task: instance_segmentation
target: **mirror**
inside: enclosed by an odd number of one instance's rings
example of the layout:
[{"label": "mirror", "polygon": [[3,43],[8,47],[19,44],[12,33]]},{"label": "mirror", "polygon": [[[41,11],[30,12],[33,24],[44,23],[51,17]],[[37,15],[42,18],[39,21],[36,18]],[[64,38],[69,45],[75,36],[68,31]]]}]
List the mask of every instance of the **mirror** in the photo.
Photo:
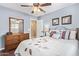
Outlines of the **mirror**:
[{"label": "mirror", "polygon": [[11,32],[15,34],[16,33],[23,33],[24,31],[24,20],[23,19],[19,19],[11,17],[9,17],[9,32]]}]

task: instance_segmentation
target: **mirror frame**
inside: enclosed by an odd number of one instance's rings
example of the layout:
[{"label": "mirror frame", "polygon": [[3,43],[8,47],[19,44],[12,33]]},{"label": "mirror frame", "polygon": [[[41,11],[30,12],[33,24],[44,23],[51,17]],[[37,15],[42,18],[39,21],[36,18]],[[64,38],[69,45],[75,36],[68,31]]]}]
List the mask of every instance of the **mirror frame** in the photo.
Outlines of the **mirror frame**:
[{"label": "mirror frame", "polygon": [[9,32],[13,32],[11,30],[11,19],[22,20],[22,22],[23,28],[22,26],[23,30],[22,28],[23,32],[16,32],[19,33],[24,33],[24,19],[20,19],[12,17],[9,17]]}]

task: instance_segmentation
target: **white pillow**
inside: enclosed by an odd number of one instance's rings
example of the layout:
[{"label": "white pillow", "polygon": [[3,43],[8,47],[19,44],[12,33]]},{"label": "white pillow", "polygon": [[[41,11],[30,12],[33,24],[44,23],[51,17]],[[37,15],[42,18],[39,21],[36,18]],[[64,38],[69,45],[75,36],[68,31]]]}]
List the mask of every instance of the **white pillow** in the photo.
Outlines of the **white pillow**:
[{"label": "white pillow", "polygon": [[76,38],[76,31],[71,31],[70,34],[70,40],[75,40]]},{"label": "white pillow", "polygon": [[67,30],[65,35],[65,39],[67,39],[68,41],[69,33],[71,31]]}]

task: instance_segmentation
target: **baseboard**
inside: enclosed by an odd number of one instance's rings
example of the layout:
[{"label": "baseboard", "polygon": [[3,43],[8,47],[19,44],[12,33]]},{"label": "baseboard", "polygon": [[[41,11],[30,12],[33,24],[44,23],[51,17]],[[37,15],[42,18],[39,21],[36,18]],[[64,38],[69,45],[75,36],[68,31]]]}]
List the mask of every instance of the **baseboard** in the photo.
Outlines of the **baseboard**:
[{"label": "baseboard", "polygon": [[4,50],[4,48],[0,48],[0,51]]}]

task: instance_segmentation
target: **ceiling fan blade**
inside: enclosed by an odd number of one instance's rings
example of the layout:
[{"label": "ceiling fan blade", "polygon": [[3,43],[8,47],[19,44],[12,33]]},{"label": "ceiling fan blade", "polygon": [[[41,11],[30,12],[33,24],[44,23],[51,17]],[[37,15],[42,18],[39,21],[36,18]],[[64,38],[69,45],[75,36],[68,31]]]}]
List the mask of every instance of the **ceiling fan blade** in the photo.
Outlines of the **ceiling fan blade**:
[{"label": "ceiling fan blade", "polygon": [[41,8],[39,8],[39,10],[45,13],[47,11],[45,11]]},{"label": "ceiling fan blade", "polygon": [[39,5],[41,6],[50,6],[52,4],[50,3],[45,3],[43,4]]},{"label": "ceiling fan blade", "polygon": [[21,7],[32,7],[32,5],[21,5]]}]

